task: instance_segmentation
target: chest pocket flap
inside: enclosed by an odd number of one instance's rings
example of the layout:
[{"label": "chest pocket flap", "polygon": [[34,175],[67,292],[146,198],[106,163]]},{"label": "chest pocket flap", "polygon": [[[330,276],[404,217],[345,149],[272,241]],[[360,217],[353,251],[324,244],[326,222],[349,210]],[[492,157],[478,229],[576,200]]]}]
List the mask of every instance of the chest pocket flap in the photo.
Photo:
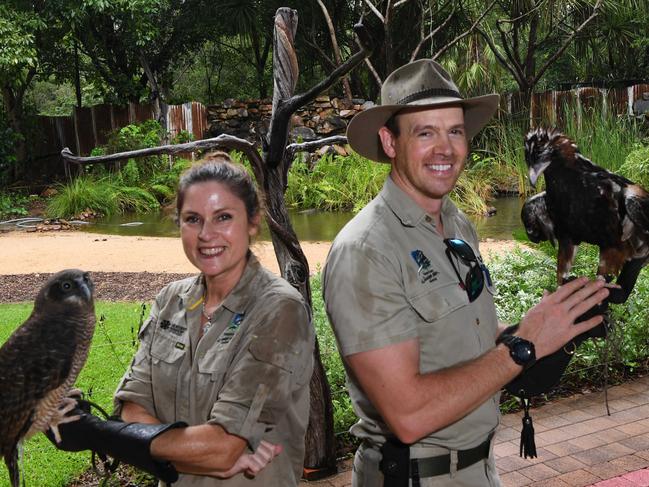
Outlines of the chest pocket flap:
[{"label": "chest pocket flap", "polygon": [[228,344],[218,344],[217,346],[213,347],[206,351],[200,353],[197,360],[198,364],[198,369],[201,374],[208,374],[213,382],[223,375],[230,357],[230,353],[228,353]]},{"label": "chest pocket flap", "polygon": [[171,364],[175,363],[183,357],[186,352],[186,349],[188,345],[174,337],[169,337],[162,333],[157,333],[151,345],[151,354],[153,362],[157,363],[161,361],[165,363]]},{"label": "chest pocket flap", "polygon": [[456,310],[469,303],[466,292],[459,286],[457,282],[450,282],[413,297],[407,298],[413,308],[422,319],[427,322],[434,322],[446,316]]}]

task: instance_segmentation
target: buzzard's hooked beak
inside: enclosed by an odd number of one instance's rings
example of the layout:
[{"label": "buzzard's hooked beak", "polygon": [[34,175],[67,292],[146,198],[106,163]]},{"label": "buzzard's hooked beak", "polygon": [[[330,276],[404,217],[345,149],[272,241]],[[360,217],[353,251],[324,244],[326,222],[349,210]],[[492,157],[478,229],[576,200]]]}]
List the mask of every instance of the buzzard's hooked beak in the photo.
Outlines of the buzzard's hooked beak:
[{"label": "buzzard's hooked beak", "polygon": [[536,188],[536,183],[541,174],[543,173],[550,163],[549,162],[545,163],[538,163],[533,165],[529,167],[528,174],[529,179],[532,187]]}]

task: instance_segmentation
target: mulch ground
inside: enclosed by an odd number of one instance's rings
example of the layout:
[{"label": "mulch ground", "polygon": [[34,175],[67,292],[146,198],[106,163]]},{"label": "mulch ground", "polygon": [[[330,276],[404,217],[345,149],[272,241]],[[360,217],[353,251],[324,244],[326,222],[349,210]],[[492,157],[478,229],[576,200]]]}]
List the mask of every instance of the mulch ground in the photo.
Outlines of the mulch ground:
[{"label": "mulch ground", "polygon": [[[193,274],[152,273],[144,272],[91,272],[90,275],[95,285],[94,300],[117,301],[151,301],[164,286],[170,282],[188,277]],[[0,275],[0,303],[7,303],[33,301],[40,288],[52,274],[41,273],[39,274]]]}]

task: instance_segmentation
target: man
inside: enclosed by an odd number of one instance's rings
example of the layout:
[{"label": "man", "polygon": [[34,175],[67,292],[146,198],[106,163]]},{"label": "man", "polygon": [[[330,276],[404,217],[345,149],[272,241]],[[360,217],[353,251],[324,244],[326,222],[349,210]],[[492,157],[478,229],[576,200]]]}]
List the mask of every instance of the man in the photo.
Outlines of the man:
[{"label": "man", "polygon": [[345,363],[350,394],[360,420],[350,431],[362,440],[354,462],[353,487],[408,486],[500,486],[491,451],[491,441],[499,419],[499,390],[536,360],[553,353],[574,337],[603,321],[599,315],[575,325],[576,318],[609,295],[602,282],[579,278],[548,294],[524,316],[515,335],[496,346],[496,338],[503,327],[498,324],[492,296],[494,289],[480,255],[475,229],[448,197],[466,163],[469,140],[489,121],[498,106],[498,94],[463,100],[448,73],[432,60],[419,60],[397,69],[383,82],[380,105],[357,114],[346,131],[353,150],[375,161],[391,163],[391,172],[380,194],[349,222],[334,241],[323,274],[323,292],[327,309]]}]

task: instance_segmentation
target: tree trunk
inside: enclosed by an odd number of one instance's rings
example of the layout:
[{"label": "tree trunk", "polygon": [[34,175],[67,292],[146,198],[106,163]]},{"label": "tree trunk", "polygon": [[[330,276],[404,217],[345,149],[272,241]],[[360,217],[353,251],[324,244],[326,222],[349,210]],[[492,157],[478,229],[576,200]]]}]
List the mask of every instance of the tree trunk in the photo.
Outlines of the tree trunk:
[{"label": "tree trunk", "polygon": [[[274,78],[273,111],[264,153],[264,190],[267,206],[267,213],[271,235],[281,274],[290,283],[299,290],[308,304],[312,305],[308,263],[291,224],[285,204],[284,196],[286,188],[288,171],[292,161],[287,160],[286,153],[290,115],[284,108],[286,101],[293,95],[298,75],[297,58],[293,44],[297,25],[297,12],[287,8],[279,8],[276,14],[275,25],[273,65]],[[335,472],[336,464],[334,432],[330,390],[320,358],[318,345],[314,351],[314,370],[311,380],[311,408],[309,424],[305,441],[305,459],[304,464],[306,468],[318,470],[325,474]]]},{"label": "tree trunk", "polygon": [[[334,58],[338,67],[341,64],[342,58],[339,45],[338,44],[334,26],[327,9],[322,0],[317,0],[318,3],[323,13],[329,32],[332,44],[334,54]],[[353,96],[349,79],[346,75],[342,80],[344,93],[347,100],[351,102]]]}]

